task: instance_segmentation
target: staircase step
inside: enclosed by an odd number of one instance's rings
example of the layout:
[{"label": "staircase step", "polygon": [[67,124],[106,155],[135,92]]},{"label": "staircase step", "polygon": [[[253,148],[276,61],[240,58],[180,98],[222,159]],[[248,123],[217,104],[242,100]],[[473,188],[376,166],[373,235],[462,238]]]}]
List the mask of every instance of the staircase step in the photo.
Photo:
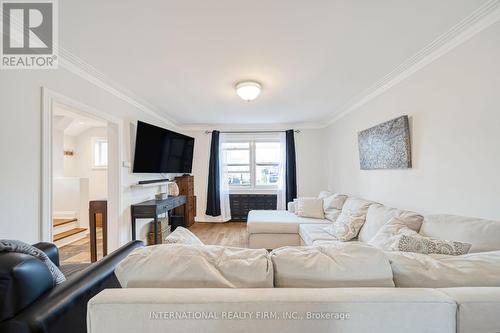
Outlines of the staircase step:
[{"label": "staircase step", "polygon": [[55,227],[66,224],[74,222],[76,222],[79,220],[76,218],[54,218],[53,221],[53,227]]},{"label": "staircase step", "polygon": [[54,241],[58,241],[62,239],[66,238],[79,233],[85,232],[88,229],[84,228],[74,228],[67,231],[62,232],[54,235],[53,239]]}]

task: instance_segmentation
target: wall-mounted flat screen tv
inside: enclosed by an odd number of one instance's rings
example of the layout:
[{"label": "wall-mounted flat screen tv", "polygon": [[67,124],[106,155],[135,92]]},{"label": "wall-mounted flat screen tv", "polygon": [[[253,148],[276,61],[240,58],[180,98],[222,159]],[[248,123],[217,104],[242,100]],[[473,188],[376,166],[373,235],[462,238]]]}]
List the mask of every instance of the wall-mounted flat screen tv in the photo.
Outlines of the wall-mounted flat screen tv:
[{"label": "wall-mounted flat screen tv", "polygon": [[137,126],[135,150],[133,169],[133,173],[192,173],[192,167],[194,144],[194,138],[143,122],[139,121]]}]

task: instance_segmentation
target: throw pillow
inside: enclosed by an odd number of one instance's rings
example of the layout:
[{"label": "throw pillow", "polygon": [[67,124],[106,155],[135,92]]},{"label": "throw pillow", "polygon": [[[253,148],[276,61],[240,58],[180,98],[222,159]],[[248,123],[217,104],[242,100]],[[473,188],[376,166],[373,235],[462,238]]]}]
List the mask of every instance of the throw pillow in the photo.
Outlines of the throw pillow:
[{"label": "throw pillow", "polygon": [[418,235],[400,235],[391,248],[396,251],[411,252],[425,254],[441,254],[454,256],[467,254],[472,244],[467,243],[429,238]]},{"label": "throw pillow", "polygon": [[333,222],[335,222],[340,214],[343,206],[347,198],[347,196],[346,195],[338,194],[333,194],[323,199],[323,206],[325,218]]},{"label": "throw pillow", "polygon": [[323,229],[332,235],[340,241],[349,241],[355,238],[358,234],[365,221],[365,215],[341,214],[336,221],[330,226]]},{"label": "throw pillow", "polygon": [[166,237],[165,242],[167,244],[176,244],[197,245],[204,245],[202,241],[194,234],[189,230],[183,227],[177,227],[175,230]]},{"label": "throw pillow", "polygon": [[391,218],[386,224],[382,226],[372,239],[368,240],[368,244],[380,249],[391,251],[392,249],[391,247],[395,242],[401,235],[417,235],[418,233],[410,228],[404,221],[397,218]]},{"label": "throw pillow", "polygon": [[323,199],[313,198],[298,198],[296,209],[296,213],[298,216],[305,217],[322,219],[324,218],[323,203]]}]

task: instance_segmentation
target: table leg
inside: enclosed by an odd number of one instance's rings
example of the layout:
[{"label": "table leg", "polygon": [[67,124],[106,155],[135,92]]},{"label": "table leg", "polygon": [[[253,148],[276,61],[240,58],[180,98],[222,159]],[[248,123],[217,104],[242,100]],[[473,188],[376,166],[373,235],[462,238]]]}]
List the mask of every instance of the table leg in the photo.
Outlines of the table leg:
[{"label": "table leg", "polygon": [[154,244],[157,245],[158,243],[158,220],[157,216],[155,216],[154,221],[154,228],[153,226],[154,232]]},{"label": "table leg", "polygon": [[132,240],[136,240],[136,219],[133,214],[132,212],[131,222],[132,224],[131,228],[132,226]]},{"label": "table leg", "polygon": [[96,213],[93,207],[90,208],[89,216],[90,236],[90,246],[91,262],[96,262],[97,260],[97,247],[96,226]]},{"label": "table leg", "polygon": [[105,207],[103,207],[102,218],[102,223],[103,241],[103,257],[107,256],[107,236],[108,238],[107,229],[107,206]]}]

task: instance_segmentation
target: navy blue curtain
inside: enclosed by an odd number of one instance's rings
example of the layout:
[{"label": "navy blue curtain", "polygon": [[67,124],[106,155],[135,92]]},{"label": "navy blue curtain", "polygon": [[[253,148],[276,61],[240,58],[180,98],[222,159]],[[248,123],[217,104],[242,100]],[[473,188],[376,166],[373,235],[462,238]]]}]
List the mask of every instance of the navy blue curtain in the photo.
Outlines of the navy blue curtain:
[{"label": "navy blue curtain", "polygon": [[220,199],[220,176],[219,169],[220,171],[219,158],[219,138],[220,132],[213,130],[212,133],[210,155],[209,167],[208,184],[207,196],[206,215],[213,216],[221,216]]},{"label": "navy blue curtain", "polygon": [[286,198],[286,202],[292,202],[297,196],[296,166],[296,155],[295,151],[294,130],[286,130],[286,155],[285,168]]}]

